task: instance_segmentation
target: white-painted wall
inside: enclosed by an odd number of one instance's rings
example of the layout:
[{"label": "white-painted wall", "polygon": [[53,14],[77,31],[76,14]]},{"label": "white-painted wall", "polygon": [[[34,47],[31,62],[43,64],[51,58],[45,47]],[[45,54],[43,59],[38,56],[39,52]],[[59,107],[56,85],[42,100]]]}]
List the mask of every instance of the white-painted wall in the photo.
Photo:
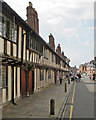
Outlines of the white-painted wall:
[{"label": "white-painted wall", "polygon": [[5,103],[6,101],[6,88],[2,89],[2,103]]},{"label": "white-painted wall", "polygon": [[12,97],[12,70],[11,66],[8,66],[8,101],[10,101]]},{"label": "white-painted wall", "polygon": [[18,44],[19,42],[18,47],[18,57],[21,58],[21,38],[22,40],[21,36],[22,32],[22,29],[23,28],[19,27],[19,40]]},{"label": "white-painted wall", "polygon": [[[23,60],[25,60],[26,48],[26,35],[24,35],[24,40],[23,53]],[[26,33],[23,29],[23,34]]]},{"label": "white-painted wall", "polygon": [[7,54],[10,55],[11,55],[11,42],[7,41]]},{"label": "white-painted wall", "polygon": [[14,67],[14,98],[16,98],[16,67]]},{"label": "white-painted wall", "polygon": [[17,67],[17,97],[20,97],[20,67]]},{"label": "white-painted wall", "polygon": [[4,53],[4,39],[0,38],[0,54],[3,53]]},{"label": "white-painted wall", "polygon": [[13,44],[13,56],[16,57],[17,51],[17,45],[15,44]]},{"label": "white-painted wall", "polygon": [[35,67],[34,72],[34,90],[36,90],[36,80],[37,82],[36,78],[37,80],[36,73],[37,71]]},{"label": "white-painted wall", "polygon": [[27,50],[27,61],[29,61],[29,50]]}]

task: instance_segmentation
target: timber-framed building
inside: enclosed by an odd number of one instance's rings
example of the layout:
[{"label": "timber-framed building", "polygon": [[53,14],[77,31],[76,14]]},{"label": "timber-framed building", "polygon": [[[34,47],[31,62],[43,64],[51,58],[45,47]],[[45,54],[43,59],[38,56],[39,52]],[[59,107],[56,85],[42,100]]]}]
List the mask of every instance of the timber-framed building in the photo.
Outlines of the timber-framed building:
[{"label": "timber-framed building", "polygon": [[31,94],[53,83],[57,83],[57,75],[62,74],[63,78],[64,78],[67,72],[69,72],[70,67],[69,65],[69,61],[70,61],[64,54],[64,52],[61,53],[61,48],[59,43],[55,52],[55,43],[54,38],[52,34],[49,35],[49,44],[47,44],[39,34],[39,22],[38,15],[36,11],[32,6],[32,2],[29,2],[29,6],[27,8],[27,22],[24,21],[7,3],[3,2],[1,3],[2,7],[2,11],[0,11],[0,74],[1,79],[0,82],[0,92],[2,95],[2,101],[3,105],[10,102],[11,101],[13,103],[20,98]]}]

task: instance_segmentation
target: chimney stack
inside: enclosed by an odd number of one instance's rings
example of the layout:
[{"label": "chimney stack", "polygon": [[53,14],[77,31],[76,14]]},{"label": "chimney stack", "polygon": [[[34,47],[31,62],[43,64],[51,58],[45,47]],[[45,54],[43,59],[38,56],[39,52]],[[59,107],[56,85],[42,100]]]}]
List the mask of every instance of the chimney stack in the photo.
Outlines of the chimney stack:
[{"label": "chimney stack", "polygon": [[65,60],[64,51],[62,51],[62,59]]},{"label": "chimney stack", "polygon": [[39,34],[39,23],[38,14],[35,9],[34,7],[33,9],[33,6],[31,2],[29,2],[29,6],[27,8],[27,22],[30,27],[38,34]]},{"label": "chimney stack", "polygon": [[61,48],[59,43],[58,45],[56,51],[59,56],[61,56]]},{"label": "chimney stack", "polygon": [[49,44],[50,48],[54,50],[55,52],[55,47],[54,38],[52,34],[50,32],[49,39]]}]

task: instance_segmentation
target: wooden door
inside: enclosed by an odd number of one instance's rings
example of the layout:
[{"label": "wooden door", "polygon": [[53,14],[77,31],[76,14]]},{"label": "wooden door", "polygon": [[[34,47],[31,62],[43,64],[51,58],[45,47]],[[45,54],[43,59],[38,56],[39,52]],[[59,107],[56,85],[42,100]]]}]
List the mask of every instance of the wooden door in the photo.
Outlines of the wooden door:
[{"label": "wooden door", "polygon": [[30,87],[28,89],[29,91],[28,90],[29,94],[32,94],[34,90],[34,73],[35,72],[31,71],[29,73],[29,82],[28,86]]},{"label": "wooden door", "polygon": [[23,70],[21,72],[21,94],[22,96],[26,96],[26,72],[27,71]]}]

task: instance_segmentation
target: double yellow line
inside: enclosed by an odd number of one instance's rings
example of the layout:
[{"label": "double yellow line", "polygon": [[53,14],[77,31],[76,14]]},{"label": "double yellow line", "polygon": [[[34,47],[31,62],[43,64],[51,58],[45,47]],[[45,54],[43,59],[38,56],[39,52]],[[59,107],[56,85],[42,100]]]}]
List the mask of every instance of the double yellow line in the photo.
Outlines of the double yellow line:
[{"label": "double yellow line", "polygon": [[71,120],[73,111],[73,104],[74,100],[75,90],[76,83],[75,81],[74,87],[72,99],[72,104],[70,108],[70,115],[69,120]]}]

